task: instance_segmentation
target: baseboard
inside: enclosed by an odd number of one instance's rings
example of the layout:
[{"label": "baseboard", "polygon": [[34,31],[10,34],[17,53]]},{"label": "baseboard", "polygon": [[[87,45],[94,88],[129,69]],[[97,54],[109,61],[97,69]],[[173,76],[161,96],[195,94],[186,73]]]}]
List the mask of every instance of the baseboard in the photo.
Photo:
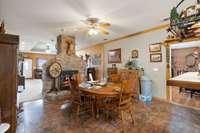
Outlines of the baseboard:
[{"label": "baseboard", "polygon": [[200,110],[200,108],[190,106],[184,105],[171,101],[170,102],[170,103],[181,107],[188,108],[196,110]]},{"label": "baseboard", "polygon": [[157,100],[166,102],[170,103],[170,101],[168,101],[168,100],[164,98],[156,97],[154,95],[153,100]]},{"label": "baseboard", "polygon": [[196,110],[200,110],[200,108],[190,106],[184,105],[171,101],[168,100],[163,98],[157,97],[153,97],[153,99],[161,101],[170,103],[181,107],[192,109]]}]

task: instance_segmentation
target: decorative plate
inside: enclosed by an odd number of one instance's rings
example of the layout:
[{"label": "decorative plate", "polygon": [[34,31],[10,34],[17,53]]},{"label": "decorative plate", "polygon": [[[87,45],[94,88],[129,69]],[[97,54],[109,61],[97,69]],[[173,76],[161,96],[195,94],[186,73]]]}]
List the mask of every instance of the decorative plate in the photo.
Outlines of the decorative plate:
[{"label": "decorative plate", "polygon": [[185,57],[186,63],[187,66],[190,67],[194,67],[196,64],[196,57],[192,54],[190,54]]}]

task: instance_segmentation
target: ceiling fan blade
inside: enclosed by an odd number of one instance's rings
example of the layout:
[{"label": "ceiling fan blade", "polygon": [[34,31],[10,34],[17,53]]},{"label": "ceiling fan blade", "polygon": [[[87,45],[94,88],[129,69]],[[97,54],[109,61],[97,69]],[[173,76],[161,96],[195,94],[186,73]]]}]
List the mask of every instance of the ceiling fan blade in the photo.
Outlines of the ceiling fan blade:
[{"label": "ceiling fan blade", "polygon": [[165,22],[170,20],[170,17],[167,17],[163,19],[162,18],[161,22]]},{"label": "ceiling fan blade", "polygon": [[111,24],[109,23],[100,23],[99,22],[98,27],[103,28],[107,28],[111,27]]},{"label": "ceiling fan blade", "polygon": [[109,35],[111,33],[109,32],[104,30],[100,30],[100,32],[104,35]]}]

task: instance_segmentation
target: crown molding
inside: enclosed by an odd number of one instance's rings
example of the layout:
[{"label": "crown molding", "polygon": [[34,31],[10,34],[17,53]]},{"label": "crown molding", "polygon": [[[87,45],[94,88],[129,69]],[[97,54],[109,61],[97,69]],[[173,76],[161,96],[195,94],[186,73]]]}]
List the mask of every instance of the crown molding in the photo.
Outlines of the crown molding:
[{"label": "crown molding", "polygon": [[87,49],[88,48],[93,47],[97,45],[103,45],[108,44],[122,40],[130,38],[144,34],[155,31],[163,29],[169,27],[169,23],[164,23],[166,24],[159,25],[145,30],[138,32],[130,34],[117,38],[104,42],[96,44],[93,44],[92,46],[80,49],[81,50]]}]

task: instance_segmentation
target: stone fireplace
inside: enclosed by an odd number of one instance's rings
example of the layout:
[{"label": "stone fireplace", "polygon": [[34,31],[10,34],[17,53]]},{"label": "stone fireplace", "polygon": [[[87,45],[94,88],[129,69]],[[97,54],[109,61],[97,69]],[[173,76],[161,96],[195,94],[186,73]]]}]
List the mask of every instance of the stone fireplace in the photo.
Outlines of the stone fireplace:
[{"label": "stone fireplace", "polygon": [[74,75],[78,74],[78,70],[63,70],[59,80],[60,82],[60,88],[59,86],[60,90],[69,90],[70,88],[69,84],[70,82],[70,81],[74,80]]},{"label": "stone fireplace", "polygon": [[[43,89],[42,93],[44,98],[51,99],[62,99],[64,96],[70,92],[66,90],[61,88],[62,86],[61,87],[64,78],[65,78],[68,76],[70,79],[70,75],[74,73],[72,72],[75,72],[82,76],[85,76],[86,66],[86,64],[84,60],[83,60],[75,54],[75,38],[70,36],[60,35],[57,38],[57,47],[58,53],[55,57],[55,58],[48,60],[47,63],[44,64],[43,69],[43,74],[42,78],[43,82]],[[49,66],[54,62],[58,62],[62,67],[62,73],[60,77],[56,80],[56,88],[58,88],[58,91],[51,91],[53,87],[53,83],[54,79],[52,79],[49,75],[48,70]]]}]

